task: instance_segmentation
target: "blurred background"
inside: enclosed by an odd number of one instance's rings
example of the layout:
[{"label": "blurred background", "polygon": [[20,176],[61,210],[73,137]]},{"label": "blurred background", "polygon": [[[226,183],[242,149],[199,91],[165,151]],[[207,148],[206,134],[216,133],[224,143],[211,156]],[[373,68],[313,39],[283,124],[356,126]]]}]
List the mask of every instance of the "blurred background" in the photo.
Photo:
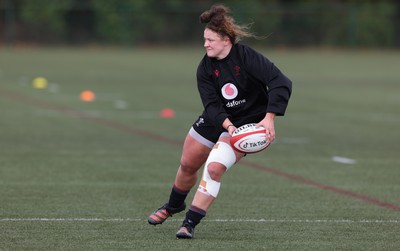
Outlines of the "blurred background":
[{"label": "blurred background", "polygon": [[[312,0],[215,0],[0,0],[0,250],[158,250],[162,247],[167,250],[399,250],[400,244],[400,168],[399,148],[400,108],[400,1]],[[177,242],[174,236],[182,215],[156,229],[148,225],[145,218],[169,196],[180,157],[181,145],[190,127],[203,109],[196,86],[196,69],[205,52],[203,46],[203,25],[199,24],[199,15],[216,2],[227,3],[239,24],[252,24],[251,31],[267,39],[246,39],[243,43],[250,44],[277,65],[295,83],[286,116],[276,120],[278,138],[268,151],[248,157],[224,177],[223,189],[198,233],[199,238],[194,242]]]},{"label": "blurred background", "polygon": [[[129,46],[158,45],[178,45],[196,43],[202,39],[202,26],[197,24],[199,14],[216,1],[202,0],[44,0],[0,0],[0,46],[53,45],[72,45],[76,46],[97,44],[106,45]],[[334,0],[319,1],[315,0],[228,0],[223,2],[230,6],[237,21],[242,24],[253,23],[252,31],[261,36],[268,36],[268,39],[250,42],[270,46],[311,47],[359,47],[400,48],[400,2],[393,0],[380,1]]]}]

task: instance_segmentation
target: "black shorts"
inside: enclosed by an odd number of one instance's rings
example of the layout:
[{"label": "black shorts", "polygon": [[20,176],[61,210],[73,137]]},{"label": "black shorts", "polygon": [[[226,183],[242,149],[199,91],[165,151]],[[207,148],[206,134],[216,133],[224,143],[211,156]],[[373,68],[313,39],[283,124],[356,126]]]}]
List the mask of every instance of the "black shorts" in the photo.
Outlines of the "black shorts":
[{"label": "black shorts", "polygon": [[[221,127],[217,127],[203,114],[194,122],[190,131],[189,130],[189,134],[201,143],[211,148],[218,140],[222,133],[229,133],[225,129]],[[261,114],[257,114],[244,118],[236,122],[233,122],[236,127],[246,124],[251,123],[257,123],[261,121],[265,117],[265,113]]]},{"label": "black shorts", "polygon": [[[199,118],[193,123],[192,128],[190,132],[191,136],[198,140],[200,142],[211,148],[218,140],[222,133],[226,132],[227,134],[227,131],[222,128],[223,127],[218,128],[205,117],[203,116],[199,116]],[[201,137],[203,138],[205,139],[201,139]],[[194,130],[195,132],[192,131]]]}]

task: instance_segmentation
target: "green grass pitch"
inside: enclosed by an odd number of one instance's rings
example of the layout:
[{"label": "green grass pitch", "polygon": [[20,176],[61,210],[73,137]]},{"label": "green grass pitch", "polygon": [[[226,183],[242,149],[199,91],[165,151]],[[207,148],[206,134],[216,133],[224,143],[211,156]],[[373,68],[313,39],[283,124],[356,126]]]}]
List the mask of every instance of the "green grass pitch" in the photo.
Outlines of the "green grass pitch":
[{"label": "green grass pitch", "polygon": [[[1,49],[0,57],[0,250],[281,250],[398,250],[400,246],[400,160],[399,156],[400,134],[400,53],[395,51],[269,50],[261,50],[294,81],[293,95],[285,116],[276,119],[277,140],[268,150],[247,157],[224,176],[220,194],[204,220],[196,229],[196,238],[192,240],[176,240],[175,235],[184,214],[178,214],[159,227],[147,225],[146,217],[167,200],[179,162],[182,142],[190,126],[202,110],[195,83],[195,70],[205,51],[185,48],[130,49],[90,48],[86,49]],[[82,102],[78,95],[85,90],[92,90],[97,96],[94,102]],[[45,77],[48,83],[45,89],[34,88],[31,81],[37,77]],[[162,118],[159,113],[164,107],[175,110],[174,118]],[[193,190],[188,199],[189,204],[193,195]]]}]

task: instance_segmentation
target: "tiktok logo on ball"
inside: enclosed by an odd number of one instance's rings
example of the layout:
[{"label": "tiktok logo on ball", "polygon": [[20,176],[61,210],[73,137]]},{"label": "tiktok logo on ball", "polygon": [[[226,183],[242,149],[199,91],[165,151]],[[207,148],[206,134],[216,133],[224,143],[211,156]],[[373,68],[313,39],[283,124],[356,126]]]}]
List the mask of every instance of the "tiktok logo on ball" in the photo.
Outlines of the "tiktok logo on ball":
[{"label": "tiktok logo on ball", "polygon": [[223,97],[228,100],[231,100],[237,97],[238,93],[238,90],[235,85],[231,83],[228,83],[224,85],[221,90]]}]

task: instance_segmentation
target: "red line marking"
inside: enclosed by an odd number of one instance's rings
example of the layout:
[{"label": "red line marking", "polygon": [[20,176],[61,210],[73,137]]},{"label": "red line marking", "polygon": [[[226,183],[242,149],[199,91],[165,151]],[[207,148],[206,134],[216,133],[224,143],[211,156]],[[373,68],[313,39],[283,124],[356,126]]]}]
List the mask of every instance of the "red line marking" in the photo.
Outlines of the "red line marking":
[{"label": "red line marking", "polygon": [[240,163],[254,169],[269,173],[292,180],[293,181],[314,187],[319,189],[328,191],[343,195],[348,197],[362,201],[382,207],[396,211],[400,211],[400,206],[393,204],[371,197],[361,194],[357,193],[347,190],[332,186],[323,184],[313,180],[308,179],[304,177],[288,173],[281,170],[264,166],[254,163],[247,161],[241,161]]},{"label": "red line marking", "polygon": [[[26,104],[30,104],[35,106],[57,111],[66,115],[83,119],[128,133],[134,135],[149,138],[153,140],[176,146],[181,146],[182,142],[177,140],[175,140],[147,131],[139,129],[104,118],[94,116],[88,113],[58,104],[36,99],[20,93],[0,88],[0,96],[6,97]],[[269,173],[278,176],[283,177],[296,182],[323,190],[332,192],[361,201],[378,206],[396,211],[400,211],[400,206],[358,193],[332,186],[323,184],[298,175],[291,174],[278,169],[272,168],[244,160],[243,159],[240,163],[250,168]]]}]

